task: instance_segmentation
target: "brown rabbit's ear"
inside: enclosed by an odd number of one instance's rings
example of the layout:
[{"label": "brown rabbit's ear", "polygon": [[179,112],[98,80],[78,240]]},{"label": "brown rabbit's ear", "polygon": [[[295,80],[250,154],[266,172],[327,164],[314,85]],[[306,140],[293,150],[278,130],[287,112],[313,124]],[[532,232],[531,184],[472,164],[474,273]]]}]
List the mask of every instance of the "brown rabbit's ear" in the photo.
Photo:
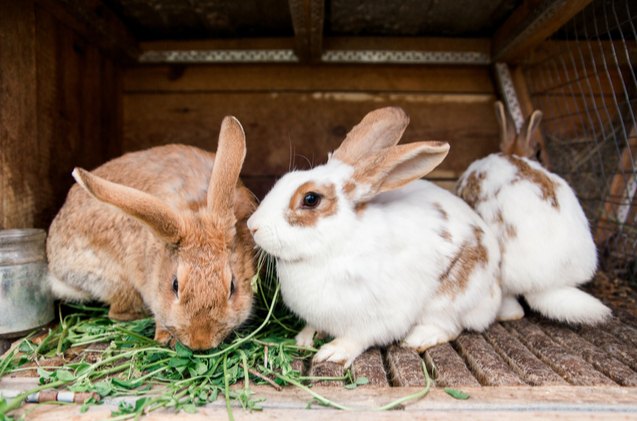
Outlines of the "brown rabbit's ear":
[{"label": "brown rabbit's ear", "polygon": [[508,155],[512,154],[515,146],[516,138],[516,133],[515,126],[505,109],[504,104],[500,101],[496,101],[494,104],[496,119],[500,127],[500,149],[503,153]]},{"label": "brown rabbit's ear", "polygon": [[334,151],[330,158],[334,158],[347,163],[353,165],[361,159],[384,148],[396,145],[399,141],[404,131],[409,123],[409,118],[402,108],[396,107],[385,107],[373,111],[367,114],[348,134],[337,150]]},{"label": "brown rabbit's ear", "polygon": [[437,141],[423,141],[386,148],[364,159],[355,165],[355,171],[353,177],[353,182],[356,187],[352,195],[352,199],[357,202],[364,202],[383,192],[400,188],[410,182],[426,175],[441,163],[447,155],[450,147],[449,143]]},{"label": "brown rabbit's ear", "polygon": [[149,226],[160,238],[168,243],[175,244],[179,242],[183,228],[183,223],[178,214],[156,197],[142,191],[123,185],[111,182],[80,168],[75,168],[72,174],[80,186],[97,199],[105,203],[115,206],[124,212]]},{"label": "brown rabbit's ear", "polygon": [[207,205],[210,212],[222,218],[228,218],[228,220],[234,220],[234,211],[236,190],[239,176],[246,153],[246,148],[245,135],[242,127],[238,120],[232,116],[228,116],[223,119],[220,131],[218,146],[211,177],[207,197]]},{"label": "brown rabbit's ear", "polygon": [[534,139],[533,133],[539,128],[543,115],[541,111],[535,110],[527,119],[522,127],[517,140],[518,143],[517,148],[521,156],[530,157],[535,153],[536,147],[536,143]]}]

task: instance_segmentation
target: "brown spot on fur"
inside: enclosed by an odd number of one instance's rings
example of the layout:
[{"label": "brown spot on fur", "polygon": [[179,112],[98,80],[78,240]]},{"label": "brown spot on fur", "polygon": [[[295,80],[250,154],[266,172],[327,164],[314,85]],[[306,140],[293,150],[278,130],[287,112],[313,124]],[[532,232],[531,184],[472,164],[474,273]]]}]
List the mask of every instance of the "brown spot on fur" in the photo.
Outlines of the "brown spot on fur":
[{"label": "brown spot on fur", "polygon": [[[288,209],[286,214],[286,218],[290,225],[299,226],[312,226],[316,224],[319,219],[330,216],[336,213],[337,209],[336,187],[332,184],[319,185],[314,182],[306,182],[297,188],[290,200]],[[320,203],[314,208],[304,208],[302,203],[304,195],[309,192],[313,192],[318,193],[321,197]]]},{"label": "brown spot on fur", "polygon": [[444,229],[439,233],[440,237],[449,242],[453,241],[452,240],[452,236],[450,232],[448,230]]},{"label": "brown spot on fur", "polygon": [[361,215],[365,210],[367,206],[367,203],[365,202],[360,202],[362,203],[357,203],[355,206],[355,211],[357,215]]},{"label": "brown spot on fur", "polygon": [[345,183],[342,189],[343,192],[346,196],[347,197],[351,199],[351,193],[356,189],[356,185],[353,181],[349,181]]},{"label": "brown spot on fur", "polygon": [[547,174],[542,171],[535,169],[522,159],[512,156],[504,155],[507,160],[513,165],[515,166],[518,172],[517,179],[513,181],[516,182],[522,180],[527,180],[537,185],[541,191],[542,199],[548,201],[554,208],[559,209],[559,204],[556,195],[557,186],[550,178]]},{"label": "brown spot on fur", "polygon": [[458,193],[463,199],[467,203],[474,209],[480,202],[484,200],[482,196],[481,185],[486,176],[486,174],[482,172],[473,172],[468,175],[464,184],[464,187],[460,189]]},{"label": "brown spot on fur", "polygon": [[479,266],[485,265],[488,261],[488,256],[486,247],[482,244],[482,239],[484,232],[479,226],[473,226],[473,238],[463,243],[460,247],[457,253],[452,259],[448,267],[440,278],[440,284],[437,292],[448,295],[453,298],[466,289],[471,273]]},{"label": "brown spot on fur", "polygon": [[443,220],[448,220],[448,214],[444,209],[440,203],[435,202],[433,205],[434,209],[438,212]]},{"label": "brown spot on fur", "polygon": [[506,237],[511,239],[517,237],[517,232],[516,228],[505,220],[503,215],[502,210],[497,210],[493,223],[494,223],[503,227],[503,231]]}]

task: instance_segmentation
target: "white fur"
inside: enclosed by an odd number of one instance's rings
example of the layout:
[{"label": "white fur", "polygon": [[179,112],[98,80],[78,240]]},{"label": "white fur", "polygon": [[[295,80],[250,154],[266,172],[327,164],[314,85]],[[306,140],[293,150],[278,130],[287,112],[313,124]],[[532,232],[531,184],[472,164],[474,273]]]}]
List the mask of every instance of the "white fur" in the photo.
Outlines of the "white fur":
[{"label": "white fur", "polygon": [[[511,301],[514,296],[524,295],[530,306],[548,317],[562,321],[580,323],[594,323],[604,320],[611,311],[594,298],[573,288],[591,279],[597,267],[597,257],[595,245],[584,213],[573,191],[564,179],[549,172],[536,162],[518,157],[535,170],[543,172],[557,186],[556,193],[559,210],[543,197],[540,187],[531,181],[518,177],[517,168],[502,154],[493,154],[471,164],[458,183],[458,193],[463,196],[469,176],[474,173],[484,174],[480,187],[480,200],[474,208],[496,235],[501,246],[502,260],[502,287],[505,297],[499,318],[506,319],[521,317],[519,310]],[[513,236],[507,234],[506,225],[498,222],[498,212],[502,215],[505,223],[513,227],[517,233]],[[559,294],[548,293],[560,290]],[[564,302],[554,299],[559,296]]]},{"label": "white fur", "polygon": [[[336,338],[321,349],[315,358],[350,364],[357,355],[372,345],[382,345],[407,338],[407,345],[420,350],[455,338],[463,328],[483,330],[495,319],[501,296],[498,284],[499,251],[497,241],[480,218],[459,198],[427,181],[415,181],[398,190],[380,194],[370,201],[360,215],[355,210],[355,204],[346,197],[342,188],[351,178],[354,168],[332,158],[328,163],[308,171],[293,172],[282,177],[264,199],[248,222],[257,244],[276,258],[283,299],[290,309],[304,319],[308,325],[296,339],[305,346],[316,329]],[[335,184],[339,206],[335,214],[321,219],[312,227],[291,226],[284,217],[291,198],[297,187],[308,181]],[[484,230],[482,241],[488,252],[488,263],[475,269],[470,275],[466,288],[453,297],[439,292],[440,279],[464,242],[474,240],[474,225]],[[440,234],[444,229],[451,234],[452,241],[444,240]],[[447,221],[436,207],[438,203],[448,215]],[[436,336],[422,335],[435,330]]]}]

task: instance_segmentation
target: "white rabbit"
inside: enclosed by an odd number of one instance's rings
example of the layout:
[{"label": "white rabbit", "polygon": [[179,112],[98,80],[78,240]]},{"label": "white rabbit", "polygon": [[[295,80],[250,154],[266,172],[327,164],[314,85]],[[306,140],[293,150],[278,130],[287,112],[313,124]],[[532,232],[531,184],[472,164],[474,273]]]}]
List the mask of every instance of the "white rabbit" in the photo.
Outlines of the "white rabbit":
[{"label": "white rabbit", "polygon": [[435,168],[447,155],[450,144],[436,141],[418,142],[396,146],[410,120],[402,109],[389,107],[371,112],[354,128],[325,164],[309,170],[288,173],[277,182],[247,222],[258,246],[276,258],[283,299],[289,308],[308,323],[296,338],[300,345],[310,345],[317,330],[336,338],[322,347],[315,357],[316,362],[326,360],[350,365],[354,358],[370,346],[388,344],[398,340],[419,351],[455,339],[464,328],[480,331],[488,327],[495,318],[501,299],[499,280],[499,251],[497,240],[476,213],[459,198],[427,181],[417,180]]},{"label": "white rabbit", "polygon": [[524,317],[524,311],[515,296],[523,295],[530,307],[549,318],[565,322],[591,324],[601,322],[610,315],[610,310],[594,297],[576,288],[591,279],[597,267],[596,248],[584,213],[573,191],[564,179],[548,171],[538,163],[527,158],[534,155],[536,148],[531,136],[541,121],[542,113],[538,111],[533,112],[518,135],[501,102],[495,102],[495,109],[501,132],[501,153],[490,155],[471,164],[458,182],[457,192],[481,216],[498,238],[502,256],[501,263],[503,300],[498,316],[499,320],[512,320]]}]

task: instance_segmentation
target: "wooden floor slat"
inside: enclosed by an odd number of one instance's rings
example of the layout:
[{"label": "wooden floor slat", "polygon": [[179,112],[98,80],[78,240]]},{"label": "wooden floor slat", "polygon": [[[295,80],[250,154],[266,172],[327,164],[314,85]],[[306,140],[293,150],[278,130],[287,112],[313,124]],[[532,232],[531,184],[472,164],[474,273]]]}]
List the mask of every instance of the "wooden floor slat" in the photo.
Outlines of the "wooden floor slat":
[{"label": "wooden floor slat", "polygon": [[[330,362],[324,362],[314,363],[313,361],[309,372],[311,377],[343,377],[345,369],[344,371],[343,365]],[[342,380],[319,380],[312,383],[322,386],[327,386],[342,387],[344,383]]]},{"label": "wooden floor slat", "polygon": [[548,366],[539,359],[514,336],[498,323],[496,323],[487,330],[483,335],[486,339],[524,382],[528,384],[537,386],[544,385],[565,385],[568,383]]},{"label": "wooden floor slat", "polygon": [[384,367],[383,358],[380,349],[376,348],[373,348],[368,350],[355,359],[351,367],[354,378],[365,377],[369,380],[368,386],[385,387],[389,386],[388,376]]},{"label": "wooden floor slat", "polygon": [[480,386],[480,384],[467,367],[463,360],[448,342],[434,347],[426,351],[424,357],[428,367],[431,368],[435,378],[435,383],[437,387],[459,387],[468,386],[473,387]]},{"label": "wooden floor slat", "polygon": [[388,348],[386,356],[391,381],[394,386],[408,387],[411,386],[423,386],[425,383],[425,378],[422,369],[422,360],[418,354],[413,350],[393,345]]},{"label": "wooden floor slat", "polygon": [[505,385],[509,386],[518,385],[524,385],[524,382],[519,378],[486,340],[483,336],[477,333],[463,333],[455,341],[458,350],[460,354],[467,363],[469,368],[482,385],[489,386],[498,386]]},{"label": "wooden floor slat", "polygon": [[577,329],[577,333],[585,339],[597,346],[629,366],[634,370],[637,370],[637,350],[631,344],[624,342],[602,329],[596,327],[582,326]]},{"label": "wooden floor slat", "polygon": [[542,331],[542,329],[525,318],[514,322],[507,322],[505,325],[510,331],[515,332],[520,341],[523,343],[545,363],[562,376],[565,380],[574,385],[612,385],[616,383],[598,371],[590,364],[581,358],[567,351],[561,347]]},{"label": "wooden floor slat", "polygon": [[637,347],[637,329],[633,327],[623,323],[617,318],[614,318],[600,327],[604,330],[626,343],[630,344],[634,347]]},{"label": "wooden floor slat", "polygon": [[629,367],[606,352],[603,351],[584,339],[568,328],[554,323],[546,322],[542,322],[540,326],[553,340],[591,364],[591,365],[617,383],[624,386],[637,386],[637,373]]}]

